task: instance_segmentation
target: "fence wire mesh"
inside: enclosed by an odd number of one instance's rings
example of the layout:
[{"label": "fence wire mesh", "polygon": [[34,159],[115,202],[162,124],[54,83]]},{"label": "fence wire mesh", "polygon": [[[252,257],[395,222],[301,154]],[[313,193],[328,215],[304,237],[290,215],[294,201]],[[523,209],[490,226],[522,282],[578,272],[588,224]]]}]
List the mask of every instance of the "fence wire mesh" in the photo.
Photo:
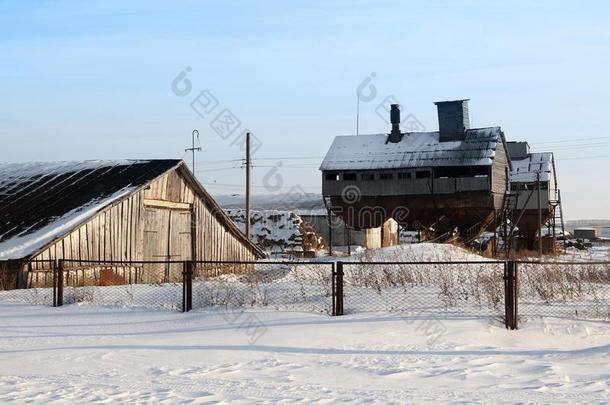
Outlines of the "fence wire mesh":
[{"label": "fence wire mesh", "polygon": [[518,314],[523,317],[533,317],[540,316],[588,319],[610,319],[610,262],[590,263],[536,263],[520,262],[518,266]]},{"label": "fence wire mesh", "polygon": [[183,306],[183,280],[184,262],[135,262],[63,261],[63,304],[70,304],[74,303],[134,307],[163,308],[167,309],[182,310]]},{"label": "fence wire mesh", "polygon": [[411,315],[458,316],[468,316],[479,315],[501,317],[504,313],[504,262],[467,263],[453,262],[395,263],[346,263],[344,265],[344,310],[345,314],[361,312],[404,312]]},{"label": "fence wire mesh", "polygon": [[192,292],[193,308],[223,307],[231,308],[266,307],[274,309],[332,314],[332,263],[292,262],[195,262],[193,270],[193,283]]},{"label": "fence wire mesh", "polygon": [[[186,297],[192,298],[192,309],[223,308],[263,308],[331,314],[346,314],[364,312],[402,312],[408,315],[427,316],[503,316],[505,308],[505,262],[347,262],[339,263],[306,261],[284,262],[263,261],[253,262],[129,262],[62,260],[60,266],[53,260],[37,260],[27,264],[27,289],[15,289],[15,271],[0,262],[0,280],[5,291],[0,291],[0,300],[40,305],[54,305],[54,282],[62,273],[63,303],[159,308],[185,310]],[[563,263],[517,262],[517,315],[521,318],[546,316],[579,319],[610,319],[610,262]],[[184,282],[186,269],[192,270],[192,288]],[[340,266],[343,277],[336,276]]]},{"label": "fence wire mesh", "polygon": [[[27,283],[28,289],[19,289],[19,276],[21,265],[4,261],[0,263],[0,299],[9,302],[24,303],[34,305],[52,305],[53,301],[53,277],[55,265],[55,261],[49,260],[33,260],[27,266],[27,273],[28,279]],[[36,283],[30,283],[29,277],[33,276],[41,280]]]},{"label": "fence wire mesh", "polygon": [[53,288],[55,274],[56,262],[55,260],[31,260],[27,266],[27,288],[44,289],[49,288]]},{"label": "fence wire mesh", "polygon": [[53,292],[53,287],[49,288],[34,288],[22,289],[0,290],[0,301],[33,305],[39,305],[52,306],[54,301]]}]

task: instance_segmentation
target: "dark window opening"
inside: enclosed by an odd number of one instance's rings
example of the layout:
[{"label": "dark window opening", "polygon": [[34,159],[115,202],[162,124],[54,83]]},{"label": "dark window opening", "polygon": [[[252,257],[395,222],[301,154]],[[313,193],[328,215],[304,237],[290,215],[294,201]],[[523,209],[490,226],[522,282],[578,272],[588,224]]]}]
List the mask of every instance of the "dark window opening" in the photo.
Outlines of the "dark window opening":
[{"label": "dark window opening", "polygon": [[357,176],[356,173],[344,173],[343,176],[343,180],[349,181],[353,181],[357,180]]},{"label": "dark window opening", "polygon": [[475,177],[488,176],[490,170],[489,166],[457,166],[453,167],[438,167],[434,169],[434,178],[452,178]]},{"label": "dark window opening", "polygon": [[410,179],[411,177],[411,173],[407,172],[399,172],[398,175],[398,179]]},{"label": "dark window opening", "polygon": [[326,173],[325,175],[325,179],[328,181],[339,181],[339,175],[335,173]]},{"label": "dark window opening", "polygon": [[430,172],[428,171],[418,171],[420,172],[416,172],[416,177],[417,179],[430,178],[431,176]]},{"label": "dark window opening", "polygon": [[380,173],[380,179],[383,180],[389,180],[393,179],[393,173]]},{"label": "dark window opening", "polygon": [[364,173],[361,175],[361,179],[364,181],[373,181],[375,178],[374,173]]}]

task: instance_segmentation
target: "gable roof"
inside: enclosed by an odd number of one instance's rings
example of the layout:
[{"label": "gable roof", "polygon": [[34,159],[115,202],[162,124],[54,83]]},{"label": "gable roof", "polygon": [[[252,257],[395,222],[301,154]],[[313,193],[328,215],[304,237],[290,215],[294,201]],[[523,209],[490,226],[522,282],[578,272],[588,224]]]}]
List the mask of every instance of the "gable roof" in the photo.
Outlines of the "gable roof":
[{"label": "gable roof", "polygon": [[530,153],[527,158],[519,160],[512,160],[511,183],[532,183],[537,181],[537,173],[540,172],[540,181],[550,181],[552,165],[553,154],[549,152],[547,153]]},{"label": "gable roof", "polygon": [[476,129],[468,129],[464,140],[439,142],[439,132],[427,132],[405,133],[399,143],[388,143],[388,134],[383,134],[352,136],[339,136],[335,138],[320,168],[321,171],[338,170],[367,170],[427,167],[450,166],[488,166],[493,164],[497,144],[504,142],[504,136],[499,126]]},{"label": "gable roof", "polygon": [[[115,161],[95,161],[7,164],[0,164],[0,260],[21,259],[30,257],[38,251],[64,236],[105,208],[131,195],[165,172],[183,166],[182,160],[119,160]],[[196,189],[205,196],[206,204],[216,204],[198,182]],[[216,216],[221,220],[234,232],[236,227],[228,217]],[[240,235],[248,242],[257,253],[262,252],[237,230]]]},{"label": "gable roof", "polygon": [[249,247],[258,258],[265,258],[267,255],[258,245],[253,242],[243,233],[241,231],[238,226],[221,207],[196,178],[183,162],[176,168],[185,178],[188,183],[203,200],[204,204],[211,210],[215,218],[221,222],[236,238]]}]

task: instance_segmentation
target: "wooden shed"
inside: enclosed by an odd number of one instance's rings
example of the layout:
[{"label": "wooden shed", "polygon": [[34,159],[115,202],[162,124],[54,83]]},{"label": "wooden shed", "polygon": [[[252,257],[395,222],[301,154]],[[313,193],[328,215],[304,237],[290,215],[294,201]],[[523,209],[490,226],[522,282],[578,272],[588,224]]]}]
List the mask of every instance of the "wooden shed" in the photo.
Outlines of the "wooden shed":
[{"label": "wooden shed", "polygon": [[4,275],[4,288],[11,285],[26,288],[29,270],[59,259],[114,261],[256,260],[265,256],[264,252],[244,235],[196,179],[181,160],[125,160],[121,161],[94,161],[15,164],[0,164],[0,269]]}]

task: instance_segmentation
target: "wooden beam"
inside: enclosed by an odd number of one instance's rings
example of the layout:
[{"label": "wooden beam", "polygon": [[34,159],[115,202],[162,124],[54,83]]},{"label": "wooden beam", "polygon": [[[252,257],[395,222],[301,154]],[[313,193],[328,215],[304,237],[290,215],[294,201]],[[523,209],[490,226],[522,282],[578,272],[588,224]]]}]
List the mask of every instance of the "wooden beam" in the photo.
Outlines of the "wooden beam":
[{"label": "wooden beam", "polygon": [[188,203],[175,202],[163,200],[151,199],[143,199],[144,206],[160,208],[166,208],[180,210],[188,210],[188,211],[192,210],[192,204]]}]

